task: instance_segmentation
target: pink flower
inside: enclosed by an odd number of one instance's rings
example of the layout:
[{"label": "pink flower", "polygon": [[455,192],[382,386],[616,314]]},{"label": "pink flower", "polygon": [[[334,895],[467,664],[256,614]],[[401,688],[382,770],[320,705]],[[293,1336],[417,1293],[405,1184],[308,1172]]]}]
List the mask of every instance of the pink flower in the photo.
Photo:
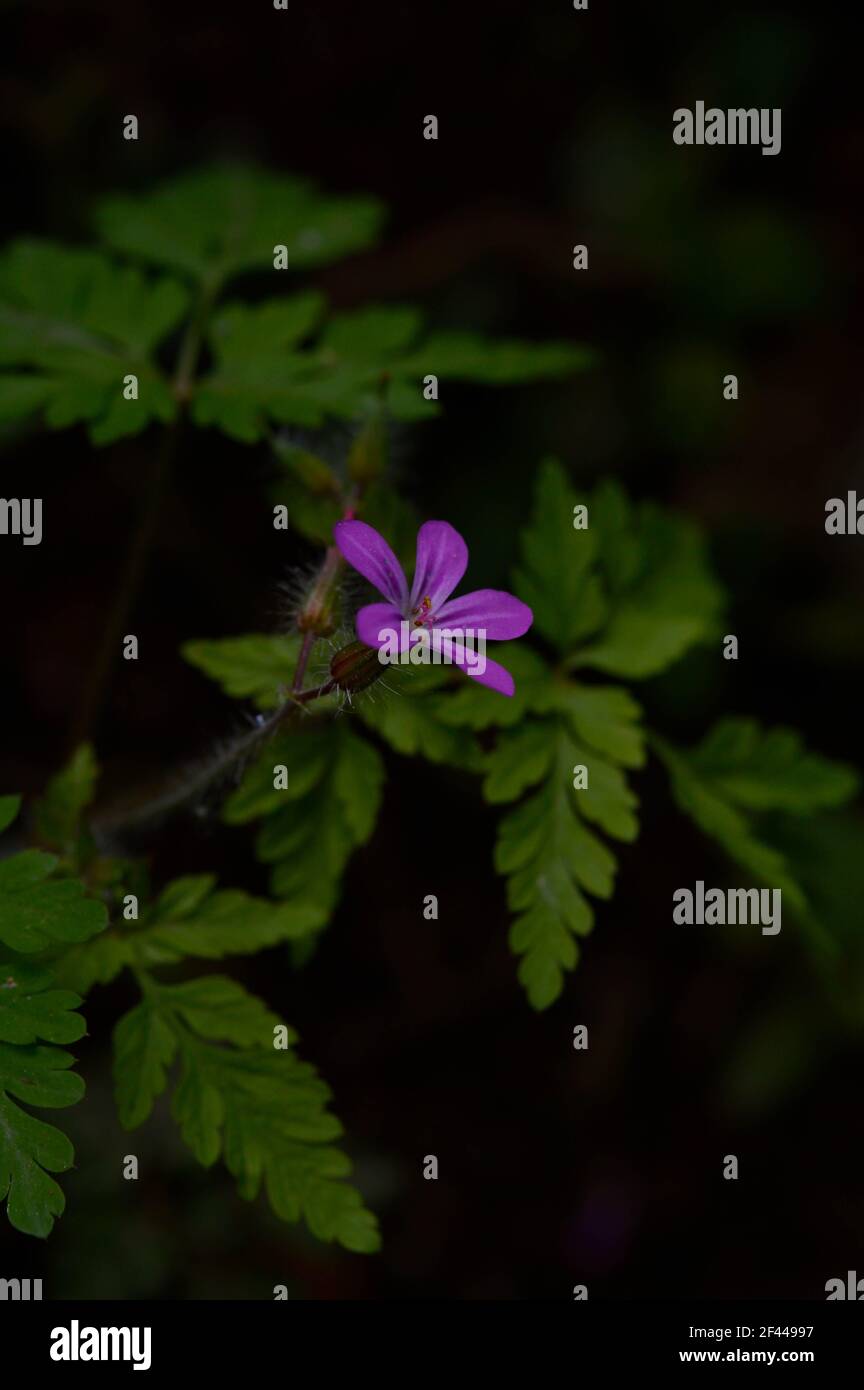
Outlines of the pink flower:
[{"label": "pink flower", "polygon": [[382,649],[397,633],[400,651],[420,640],[424,632],[437,639],[444,661],[456,664],[470,677],[506,696],[514,695],[513,677],[503,666],[487,658],[481,664],[473,660],[474,654],[456,634],[482,633],[485,653],[485,639],[506,640],[521,637],[534,621],[531,609],[512,594],[496,590],[478,590],[455,599],[449,597],[464,575],[468,561],[468,547],[459,533],[446,521],[428,521],[418,531],[414,580],[410,592],[404,572],[388,543],[373,527],[359,520],[342,520],[334,526],[334,542],[347,562],[375,586],[388,602],[365,605],[356,615],[356,637],[369,647]]}]

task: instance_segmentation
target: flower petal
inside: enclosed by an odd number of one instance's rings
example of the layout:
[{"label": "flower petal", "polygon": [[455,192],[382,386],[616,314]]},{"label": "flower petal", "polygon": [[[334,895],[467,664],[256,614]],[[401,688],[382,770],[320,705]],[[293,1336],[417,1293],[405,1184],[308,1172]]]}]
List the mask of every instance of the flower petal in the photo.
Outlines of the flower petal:
[{"label": "flower petal", "polygon": [[507,640],[521,637],[533,623],[533,611],[519,599],[505,591],[486,589],[472,592],[446,602],[437,612],[435,626],[483,631],[488,640]]},{"label": "flower petal", "polygon": [[358,520],[344,520],[335,524],[333,533],[335,544],[347,562],[368,580],[393,604],[397,605],[404,614],[408,595],[407,583],[403,570],[390,546],[377,530],[366,523]]},{"label": "flower petal", "polygon": [[480,671],[477,664],[478,652],[471,653],[472,663],[468,665],[466,649],[460,644],[452,641],[439,639],[442,655],[476,681],[506,696],[513,696],[516,687],[512,675],[500,664],[487,657],[484,658],[484,669]]},{"label": "flower petal", "polygon": [[374,603],[363,607],[356,613],[355,628],[358,640],[370,647],[381,648],[389,639],[389,632],[395,632],[398,645],[398,651],[402,649],[401,633],[402,613],[394,605],[383,603]]},{"label": "flower petal", "polygon": [[463,577],[468,564],[468,548],[463,538],[449,523],[442,521],[430,521],[423,524],[418,532],[415,574],[411,591],[410,603],[412,611],[428,597],[431,601],[430,609],[432,614],[436,613],[438,605],[444,602]]}]

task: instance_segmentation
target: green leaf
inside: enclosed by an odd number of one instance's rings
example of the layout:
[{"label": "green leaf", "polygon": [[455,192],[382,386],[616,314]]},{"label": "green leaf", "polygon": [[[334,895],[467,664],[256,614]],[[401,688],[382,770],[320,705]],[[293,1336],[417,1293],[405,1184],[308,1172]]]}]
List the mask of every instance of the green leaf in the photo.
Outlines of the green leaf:
[{"label": "green leaf", "polygon": [[78,838],[81,815],[92,800],[98,769],[92,745],[82,744],[75,752],[66,767],[51,780],[41,798],[37,800],[34,809],[34,829],[37,837],[44,844],[64,854],[72,854]]},{"label": "green leaf", "polygon": [[0,960],[0,1041],[22,1045],[33,1043],[40,1039],[51,1043],[66,1044],[75,1042],[86,1033],[86,1026],[82,1017],[73,1011],[82,1003],[80,996],[70,991],[54,988],[54,978],[50,971],[19,959]]},{"label": "green leaf", "polygon": [[207,1039],[223,1039],[243,1045],[272,1043],[273,1029],[280,1020],[239,985],[224,976],[210,976],[177,985],[151,984],[143,1001],[120,1020],[114,1031],[114,1063],[115,1093],[121,1124],[127,1129],[136,1128],[148,1118],[157,1097],[166,1089],[168,1071],[174,1059],[178,1046],[177,1018]]},{"label": "green leaf", "polygon": [[42,950],[55,943],[69,944],[83,941],[104,929],[108,914],[103,904],[85,896],[81,883],[73,879],[45,881],[57,863],[53,856],[41,854],[37,851],[26,851],[0,863],[0,940],[13,951],[29,954]]},{"label": "green leaf", "polygon": [[70,948],[53,964],[60,984],[85,996],[95,983],[104,984],[110,982],[125,967],[134,963],[136,958],[130,938],[116,935],[112,929],[87,942]]},{"label": "green leaf", "polygon": [[710,775],[701,771],[690,753],[675,748],[663,739],[655,737],[651,742],[670,773],[672,792],[681,809],[737,863],[759,880],[773,888],[781,888],[790,906],[803,916],[808,904],[788,864],[781,854],[758,837],[758,828],[747,812],[729,798]]},{"label": "green leaf", "polygon": [[319,193],[310,181],[241,165],[222,164],[187,172],[137,196],[116,196],[101,201],[95,219],[102,239],[113,248],[151,263],[168,266],[200,282],[224,281],[244,271],[274,271],[274,246],[286,245],[290,270],[321,266],[374,242],[382,219],[381,205],[371,197],[329,198]]},{"label": "green leaf", "polygon": [[0,1043],[0,1201],[6,1198],[8,1218],[13,1227],[26,1234],[43,1237],[49,1235],[55,1219],[64,1211],[65,1201],[61,1188],[48,1174],[66,1172],[74,1162],[73,1147],[65,1135],[55,1127],[36,1119],[16,1104],[16,1099],[37,1107],[55,1108],[73,1105],[83,1097],[84,1085],[80,1078],[68,1069],[75,1063],[72,1055],[56,1048],[39,1046],[19,1047]]},{"label": "green leaf", "polygon": [[[169,1010],[180,1017],[186,1025],[207,1040],[222,1040],[242,1046],[273,1046],[274,1031],[280,1024],[280,1019],[240,985],[226,976],[212,975],[175,985],[159,985],[156,989],[158,1008]],[[292,1030],[290,1038],[297,1040]]]},{"label": "green leaf", "polygon": [[209,341],[217,360],[226,365],[235,367],[251,356],[278,353],[306,339],[320,323],[325,312],[326,300],[318,291],[309,291],[252,306],[240,302],[227,305],[214,317],[209,332]]},{"label": "green leaf", "polygon": [[127,1130],[137,1127],[147,1119],[157,1098],[164,1090],[167,1083],[167,1074],[177,1050],[177,1041],[174,1031],[149,996],[119,1020],[113,1033],[115,1096],[121,1125]]},{"label": "green leaf", "polygon": [[[692,646],[716,634],[723,594],[710,572],[704,542],[698,528],[683,518],[668,514],[652,504],[642,504],[626,544],[631,552],[623,563],[613,546],[605,566],[614,566],[607,584],[613,592],[608,623],[594,640],[578,652],[576,665],[596,667],[610,674],[635,679],[653,676],[678,660]],[[606,537],[600,534],[599,555],[604,555]],[[640,556],[636,566],[633,555]]]},{"label": "green leaf", "polygon": [[[249,771],[240,787],[226,802],[223,813],[227,823],[241,823],[264,816],[255,844],[259,859],[272,865],[271,884],[273,893],[314,913],[319,926],[325,923],[335,903],[341,875],[352,852],[370,836],[379,810],[384,769],[378,752],[343,724],[328,721],[316,729],[307,727],[287,736],[277,747],[282,756],[275,758],[272,746]],[[281,762],[288,768],[287,790],[273,792],[273,766]]]},{"label": "green leaf", "polygon": [[[139,431],[153,418],[168,423],[176,413],[176,401],[151,355],[183,317],[189,301],[185,290],[173,280],[150,280],[137,270],[118,267],[98,252],[71,249],[43,241],[28,240],[15,243],[0,254],[0,424],[41,410],[49,428],[63,428],[82,421],[89,423],[91,440],[99,445]],[[128,400],[123,397],[124,377],[131,373],[138,377],[138,400]]]},{"label": "green leaf", "polygon": [[487,760],[487,774],[483,787],[483,793],[486,800],[493,804],[515,800],[529,787],[537,784],[550,769],[554,759],[554,747],[550,739],[548,727],[540,723],[528,723],[500,737],[497,747]]},{"label": "green leaf", "polygon": [[[606,757],[573,741],[564,717],[558,716],[502,733],[489,761],[484,793],[493,802],[512,799],[531,787],[538,787],[500,823],[495,858],[497,871],[508,877],[508,906],[517,914],[509,935],[512,950],[523,957],[518,974],[532,1005],[539,1010],[551,1004],[563,988],[563,972],[574,968],[579,957],[576,939],[590,932],[594,914],[587,897],[609,898],[612,894],[617,861],[604,843],[584,823],[593,822],[611,837],[628,842],[637,836],[636,801],[620,768]],[[574,790],[574,769],[581,764],[588,768],[588,788]],[[633,753],[629,740],[624,740],[625,751]]]},{"label": "green leaf", "polygon": [[76,1060],[70,1054],[53,1047],[36,1046],[20,1047],[0,1043],[0,1088],[17,1099],[36,1106],[50,1108],[64,1107],[76,1103],[84,1094],[84,1084],[80,1077],[69,1070]]},{"label": "green leaf", "polygon": [[299,635],[251,634],[239,637],[188,641],[181,648],[183,657],[221,685],[226,694],[235,698],[252,698],[260,709],[275,708],[280,702],[280,687],[290,686],[298,659],[300,642]]},{"label": "green leaf", "polygon": [[19,814],[21,803],[21,799],[20,795],[5,795],[0,798],[0,832],[4,831],[9,825],[13,823]]},{"label": "green leaf", "polygon": [[799,733],[779,726],[765,731],[754,719],[728,718],[718,722],[692,754],[691,764],[699,776],[708,780],[726,797],[737,805],[752,811],[777,809],[800,813],[837,807],[850,800],[859,791],[860,779],[853,768],[806,751]]},{"label": "green leaf", "polygon": [[240,442],[253,442],[267,433],[268,421],[316,424],[321,418],[321,411],[307,398],[306,379],[310,374],[311,358],[292,350],[315,327],[323,315],[324,301],[319,294],[309,293],[254,306],[232,305],[214,319],[208,338],[215,362],[214,370],[198,384],[192,406],[194,418],[199,425],[215,425]]},{"label": "green leaf", "polygon": [[[223,808],[224,819],[231,824],[243,824],[278,811],[286,802],[303,798],[327,776],[333,756],[333,742],[326,722],[316,721],[314,725],[286,731],[270,740],[260,758],[249,767],[239,787],[228,797]],[[274,787],[276,767],[284,767],[287,773],[285,787]]]},{"label": "green leaf", "polygon": [[574,509],[577,499],[560,464],[548,459],[538,471],[532,520],[521,536],[522,562],[516,573],[517,593],[533,610],[535,627],[559,650],[569,652],[581,638],[597,630],[605,618],[607,609],[599,579],[594,572],[597,546],[595,530],[574,530]]},{"label": "green leaf", "polygon": [[221,890],[211,894],[214,880],[208,875],[179,879],[167,887],[153,908],[144,914],[137,929],[115,927],[99,938],[66,952],[56,968],[63,983],[83,993],[95,983],[108,983],[127,965],[142,968],[173,964],[187,958],[218,959],[231,955],[246,955],[306,936],[321,924],[320,911],[303,901],[274,903],[238,890]]},{"label": "green leaf", "polygon": [[[0,861],[0,941],[16,953],[32,954],[56,943],[64,944],[83,941],[105,928],[108,913],[102,903],[85,896],[82,885],[75,879],[49,880],[58,863],[56,856],[36,850],[27,850]],[[0,820],[9,825],[17,813],[21,798],[10,796],[0,801]]]},{"label": "green leaf", "polygon": [[471,734],[446,722],[446,712],[451,702],[439,687],[448,677],[447,668],[407,668],[393,666],[387,676],[386,685],[379,683],[356,700],[356,710],[363,723],[399,754],[409,756],[420,755],[434,763],[444,763],[470,770],[481,770],[482,758]]},{"label": "green leaf", "polygon": [[596,489],[590,502],[590,524],[599,539],[598,559],[609,593],[618,595],[631,587],[639,572],[641,560],[641,551],[634,508],[620,484],[612,479],[605,479]]},{"label": "green leaf", "polygon": [[0,895],[11,895],[40,882],[51,875],[59,863],[57,856],[35,849],[29,849],[0,861]]},{"label": "green leaf", "polygon": [[55,384],[47,377],[17,373],[6,370],[0,373],[0,426],[7,426],[28,420],[40,412],[51,398]]},{"label": "green leaf", "polygon": [[174,1096],[173,1109],[184,1138],[202,1164],[209,1166],[222,1154],[243,1198],[252,1201],[264,1183],[271,1207],[280,1219],[294,1223],[303,1217],[313,1235],[361,1253],[375,1252],[380,1243],[374,1216],[365,1209],[360,1194],[343,1180],[351,1173],[348,1158],[328,1143],[342,1132],[339,1123],[326,1111],[331,1092],[309,1065],[299,1061],[290,1050],[250,1050],[235,1052],[184,1039],[182,1043],[183,1074]]},{"label": "green leaf", "polygon": [[[533,608],[536,629],[568,658],[568,668],[591,666],[614,675],[636,679],[655,675],[680,658],[693,645],[715,634],[723,596],[709,569],[702,537],[693,524],[648,503],[634,509],[617,485],[600,486],[589,500],[580,503],[559,463],[549,459],[539,470],[532,520],[522,535],[522,560],[515,577],[519,595]],[[588,527],[574,528],[574,506],[587,506]]]},{"label": "green leaf", "polygon": [[571,751],[578,765],[584,766],[588,770],[589,786],[579,792],[579,806],[585,819],[598,825],[608,835],[625,842],[633,842],[638,836],[638,822],[635,811],[639,801],[631,791],[624,775],[619,768],[586,747],[573,745]]},{"label": "green leaf", "polygon": [[[508,904],[517,915],[510,933],[511,948],[523,957],[518,975],[534,1008],[546,1008],[561,993],[564,971],[574,968],[579,957],[575,938],[590,931],[594,915],[586,895],[610,896],[616,861],[583,822],[593,823],[611,837],[628,842],[638,834],[637,799],[628,786],[624,770],[640,767],[645,759],[640,707],[627,692],[616,687],[578,684],[551,672],[542,659],[524,645],[510,644],[495,653],[514,674],[517,692],[510,701],[468,683],[446,701],[441,718],[458,727],[501,729],[495,748],[485,759],[484,797],[493,804],[512,801],[533,787],[540,787],[500,823],[495,867],[508,877]],[[541,482],[540,530],[569,503],[561,471],[552,465]],[[550,570],[540,547],[527,551],[535,578]],[[588,787],[574,788],[575,768],[587,768]]]},{"label": "green leaf", "polygon": [[199,382],[192,403],[193,418],[201,425],[215,425],[242,442],[253,442],[265,436],[271,423],[320,428],[329,417],[375,419],[383,405],[389,417],[410,422],[434,415],[440,407],[423,397],[424,376],[443,373],[443,379],[475,380],[494,385],[567,375],[590,364],[586,350],[567,344],[534,344],[498,342],[473,334],[436,335],[411,348],[420,333],[421,317],[416,309],[404,306],[373,306],[333,317],[315,342],[301,342],[321,314],[318,300],[302,320],[302,330],[278,335],[283,312],[294,327],[294,299],[285,312],[278,301],[248,308],[236,307],[216,320],[210,342],[215,360],[214,370]]},{"label": "green leaf", "polygon": [[[860,783],[856,773],[849,767],[808,752],[798,734],[783,728],[765,730],[753,719],[728,719],[720,721],[695,750],[682,750],[655,736],[651,742],[668,769],[676,802],[738,864],[759,881],[781,890],[800,926],[815,947],[832,955],[838,950],[832,912],[813,911],[806,858],[788,828],[796,817],[829,807],[836,807],[854,797]],[[826,896],[816,879],[821,898]]]},{"label": "green leaf", "polygon": [[331,320],[322,338],[322,350],[336,357],[356,361],[368,360],[377,363],[406,348],[419,334],[422,323],[422,314],[416,308],[401,306],[373,306],[347,313],[337,314]]},{"label": "green leaf", "polygon": [[439,705],[438,716],[442,722],[453,727],[481,730],[494,726],[511,727],[522,722],[528,713],[547,713],[556,707],[557,698],[550,669],[540,656],[523,643],[503,643],[495,645],[495,659],[513,675],[515,686],[515,694],[509,699],[471,679],[460,679],[451,694]]},{"label": "green leaf", "polygon": [[399,366],[402,373],[420,380],[429,373],[444,379],[467,380],[492,385],[507,384],[566,376],[590,368],[596,361],[596,354],[583,345],[564,342],[543,343],[520,340],[489,340],[479,333],[459,330],[434,333]]},{"label": "green leaf", "polygon": [[[60,1107],[75,1104],[85,1092],[82,1080],[70,1070],[75,1058],[53,1046],[35,1045],[40,1037],[50,1044],[77,1041],[85,1032],[84,1020],[74,1011],[82,1001],[77,993],[56,987],[53,973],[14,954],[0,961],[0,1202],[6,1197],[8,1218],[13,1226],[26,1233],[45,1237],[64,1208],[64,1194],[48,1172],[61,1172],[71,1167],[74,1156],[71,1142],[59,1131],[21,1110],[15,1100],[39,1107]],[[82,884],[74,880],[49,880],[58,862],[54,855],[30,849],[0,862],[0,940],[14,952],[33,953],[49,946],[83,940],[104,928],[108,914],[103,904],[83,896]],[[0,799],[0,826],[12,823],[21,799],[11,796]]]},{"label": "green leaf", "polygon": [[216,876],[212,874],[187,875],[174,880],[166,886],[160,894],[153,909],[152,917],[158,920],[186,919],[196,912],[211,895],[216,885]]},{"label": "green leaf", "polygon": [[[115,1030],[115,1085],[121,1121],[127,1129],[142,1123],[167,1084],[167,1072],[179,1048],[183,1068],[171,1105],[183,1137],[201,1164],[211,1166],[222,1154],[244,1200],[253,1200],[264,1181],[272,1208],[281,1219],[294,1222],[304,1217],[312,1233],[325,1240],[337,1240],[351,1250],[370,1252],[379,1247],[375,1218],[364,1208],[359,1193],[343,1181],[351,1169],[346,1156],[329,1145],[342,1131],[338,1121],[327,1110],[330,1092],[310,1065],[300,1062],[292,1050],[297,1034],[287,1029],[287,1046],[274,1047],[278,1017],[232,980],[215,975],[177,985],[147,983],[144,1001],[122,1019]],[[236,1044],[236,1048],[216,1046],[216,1039]]]},{"label": "green leaf", "polygon": [[[837,962],[844,988],[850,986],[858,1001],[853,1023],[856,1029],[864,1022],[864,941],[861,934],[859,904],[864,897],[864,860],[860,814],[855,806],[846,810],[803,815],[774,813],[760,819],[760,831],[794,868],[807,900],[810,916],[827,931],[843,952]],[[850,957],[858,962],[854,972],[849,969]]]},{"label": "green leaf", "polygon": [[235,888],[223,888],[183,920],[171,911],[144,921],[142,929],[130,937],[141,965],[164,965],[191,955],[212,961],[227,955],[248,955],[307,934],[317,922],[317,914],[303,902],[269,902],[267,898],[256,898]]},{"label": "green leaf", "polygon": [[555,687],[555,706],[565,715],[576,738],[583,741],[596,751],[607,754],[616,762],[627,768],[640,768],[645,761],[644,734],[641,724],[641,709],[637,702],[622,688],[611,686],[590,686],[572,683]]}]

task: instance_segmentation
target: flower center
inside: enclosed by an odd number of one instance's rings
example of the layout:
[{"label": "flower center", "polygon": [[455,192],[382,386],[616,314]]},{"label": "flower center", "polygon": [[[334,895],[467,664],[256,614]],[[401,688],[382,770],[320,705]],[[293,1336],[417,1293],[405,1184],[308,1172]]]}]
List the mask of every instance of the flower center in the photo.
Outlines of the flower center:
[{"label": "flower center", "polygon": [[411,617],[412,622],[415,627],[422,627],[425,625],[433,625],[435,621],[435,616],[431,613],[432,603],[431,596],[425,596],[420,604],[412,610]]}]

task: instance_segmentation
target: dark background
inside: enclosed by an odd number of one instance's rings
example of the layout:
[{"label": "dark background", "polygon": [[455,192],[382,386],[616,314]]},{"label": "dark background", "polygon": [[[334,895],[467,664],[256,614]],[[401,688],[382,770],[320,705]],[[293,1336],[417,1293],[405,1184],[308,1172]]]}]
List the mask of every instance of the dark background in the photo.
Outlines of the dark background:
[{"label": "dark background", "polygon": [[[4,239],[26,232],[85,242],[91,201],[229,153],[316,178],[329,193],[374,192],[392,209],[380,247],[310,276],[340,308],[373,301],[422,302],[436,324],[590,343],[603,353],[598,368],[564,383],[497,389],[448,386],[442,418],[393,436],[400,484],[426,515],[449,517],[471,545],[470,587],[506,584],[538,459],[557,452],[580,484],[614,473],[635,493],[678,506],[707,526],[742,654],[735,664],[708,650],[642,690],[651,720],[686,742],[725,712],[796,725],[820,751],[861,765],[862,540],[824,535],[825,499],[863,485],[861,390],[862,119],[858,22],[806,6],[617,5],[554,3],[309,3],[181,4],[37,3],[3,5],[0,71]],[[323,1246],[238,1199],[224,1170],[201,1171],[179,1140],[165,1105],[132,1137],[119,1130],[110,1093],[110,1026],[135,995],[123,980],[88,1000],[89,1037],[76,1047],[89,1097],[59,1118],[76,1143],[77,1169],[63,1180],[68,1209],[45,1246],[0,1226],[3,1274],[43,1276],[45,1297],[271,1298],[274,1283],[310,1298],[567,1298],[578,1281],[595,1297],[824,1297],[824,1281],[862,1264],[860,1040],[838,1030],[791,928],[765,941],[671,929],[671,889],[723,872],[720,858],[675,810],[656,767],[638,778],[645,826],[560,1002],[540,1017],[526,1006],[507,947],[503,889],[490,868],[495,821],[472,778],[387,755],[391,779],[376,836],[349,868],[343,902],[311,964],[296,974],[281,950],[228,967],[300,1029],[302,1050],[332,1085],[365,1196],[383,1220],[384,1252],[370,1259]],[[131,624],[148,658],[118,668],[95,736],[109,796],[175,767],[236,726],[237,711],[177,654],[183,639],[269,629],[284,621],[279,585],[314,552],[261,522],[271,457],[205,431],[186,434]],[[1,455],[3,496],[43,496],[46,532],[41,547],[0,546],[3,788],[37,793],[68,751],[74,716],[154,462],[155,432],[98,452],[80,429],[19,439]],[[155,877],[215,868],[225,883],[265,890],[243,831],[226,832],[213,817],[177,821],[147,844]],[[673,146],[671,111],[696,103],[783,108],[782,152]],[[860,927],[861,905],[852,878],[837,894],[850,933]],[[139,1155],[142,1179],[122,1181],[122,1156]],[[725,373],[739,374],[740,401],[721,400]],[[571,269],[575,242],[589,245],[590,271]],[[572,1028],[589,1024],[590,1051],[572,1051]],[[440,922],[423,921],[424,894],[440,896]],[[740,1181],[721,1179],[725,1153],[739,1155]],[[139,142],[122,140],[124,114],[139,115]],[[421,1179],[426,1153],[439,1156],[439,1182]],[[421,139],[427,113],[439,116],[439,142]]]}]

